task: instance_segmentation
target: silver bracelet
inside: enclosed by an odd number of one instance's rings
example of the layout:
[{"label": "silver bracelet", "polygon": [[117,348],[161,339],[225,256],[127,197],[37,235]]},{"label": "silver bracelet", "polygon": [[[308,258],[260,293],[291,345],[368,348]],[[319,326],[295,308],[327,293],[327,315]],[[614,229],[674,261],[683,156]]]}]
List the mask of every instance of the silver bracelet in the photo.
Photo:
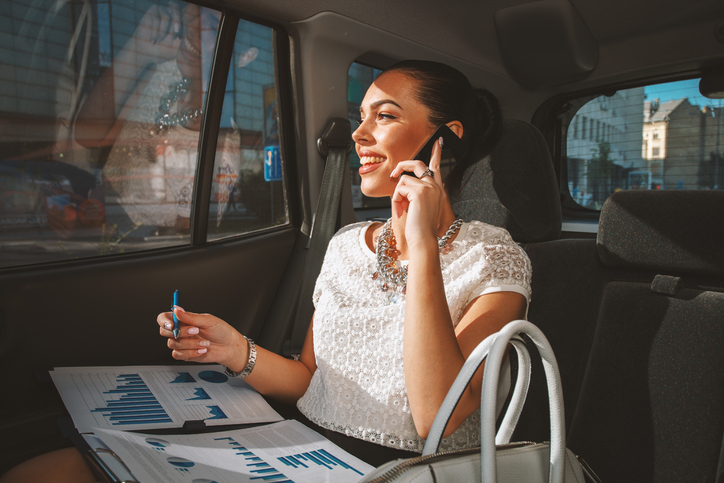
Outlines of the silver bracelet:
[{"label": "silver bracelet", "polygon": [[257,354],[256,345],[253,340],[245,336],[242,336],[247,340],[249,353],[248,361],[246,367],[242,371],[238,373],[231,371],[228,367],[224,366],[224,372],[227,376],[237,378],[244,379],[249,376],[253,369],[255,365]]}]

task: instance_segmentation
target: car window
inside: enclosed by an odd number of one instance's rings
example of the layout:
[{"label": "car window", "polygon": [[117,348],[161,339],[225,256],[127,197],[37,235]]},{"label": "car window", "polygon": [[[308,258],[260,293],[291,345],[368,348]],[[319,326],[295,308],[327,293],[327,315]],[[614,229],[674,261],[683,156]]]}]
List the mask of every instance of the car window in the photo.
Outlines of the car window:
[{"label": "car window", "polygon": [[[356,62],[350,66],[348,74],[348,116],[353,132],[357,127],[361,119],[360,114],[360,107],[367,90],[382,71]],[[361,166],[359,158],[354,150],[350,155],[350,167],[353,207],[361,218],[378,215],[377,210],[389,208],[389,199],[383,198],[371,198],[363,195],[360,189],[361,179],[358,170]]]},{"label": "car window", "polygon": [[288,215],[283,178],[277,87],[275,80],[273,29],[240,19],[223,104],[215,161],[212,188],[211,210],[208,223],[208,239],[214,239],[249,232],[288,223]]},{"label": "car window", "polygon": [[[0,166],[0,267],[97,256],[189,244],[200,143],[200,134],[221,12],[178,0],[8,0],[0,18],[7,27],[0,36],[3,68],[0,74],[0,118],[3,124]],[[273,28],[241,20],[237,30],[233,64],[228,77],[216,151],[210,203],[208,240],[287,223],[277,128]],[[264,153],[269,151],[272,169],[265,170]]]},{"label": "car window", "polygon": [[567,168],[567,186],[570,197],[578,207],[599,211],[607,197],[615,191],[636,189],[657,190],[670,189],[689,190],[718,189],[722,186],[724,171],[721,161],[722,109],[721,100],[707,99],[699,94],[697,79],[626,89],[584,101],[568,124],[566,140]]}]

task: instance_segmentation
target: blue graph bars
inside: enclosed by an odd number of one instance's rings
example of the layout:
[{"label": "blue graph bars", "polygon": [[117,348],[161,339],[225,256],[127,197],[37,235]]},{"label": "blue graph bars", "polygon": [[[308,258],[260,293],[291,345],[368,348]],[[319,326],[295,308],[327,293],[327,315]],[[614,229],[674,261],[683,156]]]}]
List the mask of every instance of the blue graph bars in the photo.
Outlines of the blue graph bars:
[{"label": "blue graph bars", "polygon": [[230,437],[215,438],[216,441],[227,441],[230,446],[234,449],[235,454],[243,457],[249,472],[256,475],[249,478],[253,480],[268,481],[276,483],[295,483],[262,459]]},{"label": "blue graph bars", "polygon": [[152,423],[168,423],[173,422],[156,398],[138,374],[121,374],[116,376],[116,387],[102,393],[110,397],[104,397],[107,406],[98,408],[91,411],[100,413],[113,425],[119,426],[124,425]]},{"label": "blue graph bars", "polygon": [[308,465],[312,463],[326,468],[332,470],[334,466],[339,466],[343,468],[348,469],[357,473],[361,476],[365,474],[361,472],[323,449],[322,449],[312,451],[285,457],[279,457],[278,460],[285,464],[294,468],[300,467],[308,468]]}]

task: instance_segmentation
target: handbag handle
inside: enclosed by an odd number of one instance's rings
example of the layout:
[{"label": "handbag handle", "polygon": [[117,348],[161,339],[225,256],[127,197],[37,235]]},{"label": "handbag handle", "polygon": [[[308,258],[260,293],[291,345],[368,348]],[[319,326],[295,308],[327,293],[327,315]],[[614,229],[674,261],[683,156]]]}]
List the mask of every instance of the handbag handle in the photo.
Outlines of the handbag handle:
[{"label": "handbag handle", "polygon": [[[517,352],[518,360],[518,373],[514,390],[505,415],[502,421],[495,438],[496,445],[505,444],[509,443],[516,427],[524,406],[530,383],[532,365],[530,355],[527,347],[523,341],[519,339],[513,339],[509,342]],[[497,386],[495,390],[497,395]]]},{"label": "handbag handle", "polygon": [[[454,381],[438,411],[431,427],[423,449],[423,455],[433,454],[437,452],[445,429],[462,395],[476,372],[487,356],[497,334],[492,334],[478,344],[469,356]],[[509,442],[522,411],[529,386],[531,369],[530,358],[527,348],[521,340],[515,339],[509,341],[516,351],[518,358],[518,373],[513,394],[507,410],[496,437],[496,444],[505,444]],[[497,387],[493,391],[497,396]],[[492,401],[495,410],[496,401]]]},{"label": "handbag handle", "polygon": [[497,334],[489,352],[484,373],[481,401],[481,468],[482,482],[493,483],[497,481],[495,433],[495,408],[496,399],[495,392],[506,347],[511,339],[519,334],[526,334],[536,346],[541,356],[547,383],[549,398],[551,429],[549,483],[563,483],[565,455],[566,453],[563,396],[558,367],[552,348],[541,330],[531,323],[523,320],[517,320],[508,324]]}]

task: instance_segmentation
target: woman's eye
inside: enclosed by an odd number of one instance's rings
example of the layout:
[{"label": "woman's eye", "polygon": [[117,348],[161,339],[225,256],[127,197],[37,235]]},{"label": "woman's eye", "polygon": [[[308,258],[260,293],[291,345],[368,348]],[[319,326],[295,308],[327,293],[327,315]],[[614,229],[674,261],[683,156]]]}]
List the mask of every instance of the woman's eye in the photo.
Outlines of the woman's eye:
[{"label": "woman's eye", "polygon": [[382,113],[378,113],[377,115],[378,119],[392,120],[396,119],[396,116],[390,115],[392,114]]}]

